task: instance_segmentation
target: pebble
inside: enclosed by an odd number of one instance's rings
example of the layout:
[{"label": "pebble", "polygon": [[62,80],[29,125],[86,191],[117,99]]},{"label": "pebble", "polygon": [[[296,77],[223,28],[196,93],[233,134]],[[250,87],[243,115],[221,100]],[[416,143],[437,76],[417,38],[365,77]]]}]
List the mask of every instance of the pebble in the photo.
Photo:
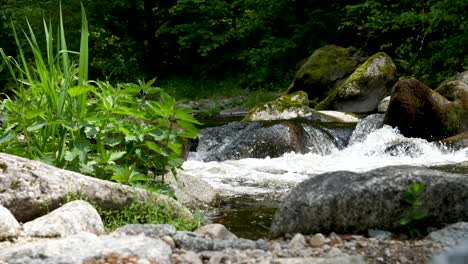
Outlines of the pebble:
[{"label": "pebble", "polygon": [[316,234],[310,238],[308,242],[309,242],[310,246],[315,247],[320,247],[324,246],[325,242],[325,238],[323,234],[319,233]]}]

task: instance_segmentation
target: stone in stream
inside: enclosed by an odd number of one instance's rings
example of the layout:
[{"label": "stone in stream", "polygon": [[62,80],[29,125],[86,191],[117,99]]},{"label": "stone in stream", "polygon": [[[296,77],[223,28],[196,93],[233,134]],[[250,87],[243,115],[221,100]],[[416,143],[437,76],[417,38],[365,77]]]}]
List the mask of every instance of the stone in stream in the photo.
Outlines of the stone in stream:
[{"label": "stone in stream", "polygon": [[277,237],[288,233],[293,234],[299,232],[303,234],[335,232],[346,233],[354,233],[365,232],[370,229],[390,230],[399,227],[399,220],[408,213],[410,209],[402,200],[402,193],[413,183],[424,183],[426,186],[421,196],[424,206],[428,210],[428,214],[421,224],[438,227],[448,223],[458,222],[468,218],[468,211],[465,207],[468,203],[468,177],[462,174],[448,173],[419,167],[405,166],[389,166],[362,173],[343,171],[332,172],[314,176],[297,185],[284,200],[274,216],[270,232],[272,237]]},{"label": "stone in stream", "polygon": [[76,234],[83,232],[100,233],[104,232],[104,226],[100,216],[94,207],[91,206],[87,201],[77,200],[66,204],[46,215],[38,218],[23,225],[24,231],[27,235],[38,237],[53,237],[60,236],[64,237],[69,235]]}]

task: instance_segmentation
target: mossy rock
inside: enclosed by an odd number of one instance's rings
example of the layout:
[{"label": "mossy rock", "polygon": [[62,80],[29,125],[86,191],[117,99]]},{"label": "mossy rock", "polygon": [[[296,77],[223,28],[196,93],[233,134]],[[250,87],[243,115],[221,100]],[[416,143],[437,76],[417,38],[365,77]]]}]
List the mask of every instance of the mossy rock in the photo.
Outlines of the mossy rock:
[{"label": "mossy rock", "polygon": [[375,111],[380,101],[386,96],[390,94],[391,88],[396,77],[396,67],[392,60],[387,54],[380,52],[372,56],[363,64],[357,68],[345,82],[335,89],[322,101],[314,108],[317,110],[335,110],[344,112],[365,113]]},{"label": "mossy rock", "polygon": [[463,131],[468,131],[468,85],[461,81],[457,80],[444,83],[435,90],[437,92],[453,103],[454,106],[462,127]]},{"label": "mossy rock", "polygon": [[302,91],[299,91],[292,94],[286,94],[275,100],[252,108],[244,118],[243,121],[253,121],[276,120],[292,119],[301,117],[305,117],[311,119],[319,121],[331,121],[330,119],[307,106],[309,103],[308,97],[306,93]]},{"label": "mossy rock", "polygon": [[294,79],[288,90],[289,94],[299,91],[305,91],[312,101],[320,101],[327,96],[329,91],[343,82],[358,66],[364,62],[367,58],[363,52],[352,47],[346,48],[333,45],[328,45],[314,51],[313,53],[301,67],[296,74]]},{"label": "mossy rock", "polygon": [[463,130],[461,124],[456,104],[451,102],[435,91],[416,80],[408,79],[398,81],[393,88],[394,92],[392,96],[384,119],[384,123],[393,127],[397,127],[404,136],[411,137],[417,137],[432,141],[433,140],[438,140],[455,135]]}]

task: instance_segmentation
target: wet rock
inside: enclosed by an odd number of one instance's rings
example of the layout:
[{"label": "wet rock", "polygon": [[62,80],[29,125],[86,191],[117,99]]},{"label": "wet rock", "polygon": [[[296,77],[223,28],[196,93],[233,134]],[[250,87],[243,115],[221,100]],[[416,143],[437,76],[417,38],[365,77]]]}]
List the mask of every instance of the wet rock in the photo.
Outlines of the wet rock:
[{"label": "wet rock", "polygon": [[376,130],[383,127],[384,114],[374,114],[366,117],[359,122],[353,132],[349,141],[349,144],[354,144],[359,142],[363,142],[366,139],[367,135]]},{"label": "wet rock", "polygon": [[459,244],[468,239],[468,222],[460,222],[453,224],[449,225],[439,230],[430,233],[426,238],[436,241],[441,242],[451,247]]},{"label": "wet rock", "polygon": [[461,133],[451,137],[446,138],[440,141],[443,144],[457,150],[459,149],[468,148],[468,130],[467,132]]},{"label": "wet rock", "polygon": [[196,252],[207,251],[220,251],[228,248],[239,249],[262,249],[267,250],[268,246],[266,242],[261,240],[255,241],[246,239],[228,240],[213,240],[201,237],[194,233],[190,232],[177,232],[177,234],[173,237],[177,247],[186,249],[191,250]]},{"label": "wet rock", "polygon": [[398,127],[401,133],[407,137],[416,137],[423,138],[427,140],[437,140],[452,136],[462,131],[462,127],[458,113],[457,106],[417,80],[411,79],[408,79],[399,81],[395,84],[389,107],[385,115],[384,123],[393,127]]},{"label": "wet rock", "polygon": [[85,201],[77,200],[68,203],[46,215],[24,224],[23,227],[26,234],[37,237],[64,237],[82,232],[99,233],[104,232],[104,226],[100,216],[94,207]]},{"label": "wet rock", "polygon": [[2,241],[8,239],[12,239],[17,238],[21,230],[21,226],[8,209],[4,207],[0,204],[0,241]]},{"label": "wet rock", "polygon": [[211,239],[224,240],[233,240],[237,239],[237,236],[236,236],[227,229],[224,225],[220,224],[208,224],[201,227],[193,232],[203,237]]},{"label": "wet rock", "polygon": [[73,172],[61,169],[39,162],[7,154],[0,153],[0,157],[2,168],[0,171],[0,203],[11,211],[18,221],[25,222],[29,221],[45,214],[50,210],[56,209],[71,196],[82,196],[98,205],[104,209],[121,209],[135,202],[149,202],[166,205],[170,208],[172,213],[182,218],[192,219],[193,217],[189,210],[173,199],[163,195],[156,195],[152,192],[99,179]]},{"label": "wet rock", "polygon": [[[302,119],[290,120],[254,122],[233,122],[220,127],[210,128],[204,129],[200,131],[201,135],[199,141],[196,157],[205,161],[220,161],[247,158],[264,158],[268,157],[272,158],[277,157],[289,152],[304,153],[311,152],[325,154],[330,152],[337,142],[333,134],[326,128],[320,126],[311,121]],[[342,126],[350,127],[346,123]]]},{"label": "wet rock", "polygon": [[308,95],[310,99],[317,103],[324,99],[333,88],[344,82],[349,75],[361,64],[366,60],[365,53],[354,48],[345,48],[333,45],[328,45],[314,51],[313,53],[301,67],[296,74],[292,83],[288,89],[288,93],[293,93],[299,91],[305,91]]},{"label": "wet rock", "polygon": [[159,239],[140,236],[125,236],[119,237],[107,236],[99,237],[90,233],[81,233],[79,234],[70,236],[61,239],[51,240],[46,243],[42,241],[28,243],[10,247],[0,248],[0,259],[11,264],[36,263],[53,264],[57,263],[70,264],[93,263],[98,263],[106,258],[112,258],[135,257],[143,263],[154,262],[164,264],[169,264],[172,251],[168,245]]},{"label": "wet rock", "polygon": [[176,234],[177,230],[172,225],[166,224],[128,224],[119,228],[114,231],[115,234],[120,234],[131,235],[133,236],[142,234],[148,237],[156,238],[166,236],[172,236]]},{"label": "wet rock", "polygon": [[389,95],[396,75],[396,67],[392,60],[387,54],[381,52],[372,56],[363,64],[356,69],[347,80],[332,92],[314,108],[317,110],[335,110],[344,112],[363,113],[371,112],[376,110],[379,102],[386,96]]},{"label": "wet rock", "polygon": [[357,233],[372,229],[390,230],[399,226],[399,220],[408,213],[409,208],[402,201],[401,194],[414,182],[424,182],[426,186],[421,198],[429,213],[425,221],[432,226],[440,226],[446,223],[458,222],[468,217],[468,211],[464,209],[468,201],[468,194],[465,190],[468,186],[468,179],[465,175],[448,173],[418,167],[404,166],[389,166],[362,173],[357,173],[342,171],[327,173],[312,177],[297,185],[283,201],[280,207],[275,214],[270,232],[273,237],[277,237],[287,233],[294,233],[299,232],[305,234],[320,232],[326,232]]},{"label": "wet rock", "polygon": [[423,155],[423,151],[419,145],[414,142],[404,139],[406,140],[399,140],[392,142],[389,146],[385,148],[384,153],[394,157],[403,156],[408,156],[414,158],[418,157],[422,155]]}]

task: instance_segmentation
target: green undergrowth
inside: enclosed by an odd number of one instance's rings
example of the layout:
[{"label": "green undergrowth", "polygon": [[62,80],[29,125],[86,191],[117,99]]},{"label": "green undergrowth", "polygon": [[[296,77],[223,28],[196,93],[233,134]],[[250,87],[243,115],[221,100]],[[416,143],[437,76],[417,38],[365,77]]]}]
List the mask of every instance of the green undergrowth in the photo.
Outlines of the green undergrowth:
[{"label": "green undergrowth", "polygon": [[129,224],[169,224],[173,226],[178,230],[185,231],[192,231],[201,226],[204,218],[202,214],[198,214],[192,219],[187,219],[179,217],[172,212],[170,207],[163,203],[158,204],[151,201],[154,200],[149,198],[143,201],[139,201],[133,198],[133,202],[129,205],[121,209],[103,209],[98,203],[91,201],[82,195],[72,195],[66,198],[66,203],[76,200],[84,200],[91,204],[98,212],[103,222],[106,232],[111,232],[122,226]]},{"label": "green undergrowth", "polygon": [[18,49],[18,58],[9,56],[0,48],[4,69],[8,69],[16,86],[8,95],[4,94],[0,106],[0,110],[5,119],[0,129],[0,151],[45,162],[58,167],[75,171],[102,179],[140,187],[153,191],[167,190],[163,177],[170,172],[176,177],[177,169],[181,168],[189,139],[197,137],[198,131],[195,125],[200,124],[192,115],[191,110],[177,106],[176,100],[163,90],[153,86],[154,79],[148,82],[111,84],[110,82],[88,80],[88,24],[83,6],[80,51],[76,52],[68,50],[62,18],[57,33],[52,32],[52,25],[44,20],[43,26],[46,46],[41,47],[31,26],[27,22],[28,30],[23,30],[23,39],[12,24],[13,33]]}]

